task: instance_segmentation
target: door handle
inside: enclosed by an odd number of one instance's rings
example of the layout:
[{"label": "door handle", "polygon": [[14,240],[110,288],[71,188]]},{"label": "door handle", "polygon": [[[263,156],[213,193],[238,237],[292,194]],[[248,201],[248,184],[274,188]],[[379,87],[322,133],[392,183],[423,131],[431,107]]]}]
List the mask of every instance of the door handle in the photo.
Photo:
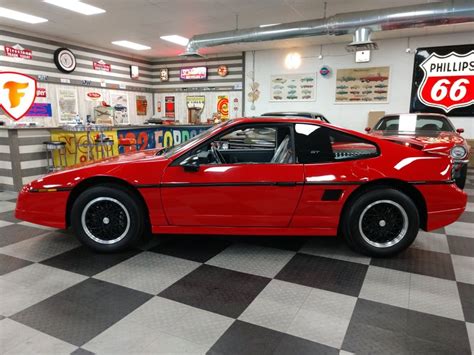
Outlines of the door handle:
[{"label": "door handle", "polygon": [[288,186],[296,186],[297,183],[295,182],[276,182],[275,185],[278,186],[283,186],[281,187]]}]

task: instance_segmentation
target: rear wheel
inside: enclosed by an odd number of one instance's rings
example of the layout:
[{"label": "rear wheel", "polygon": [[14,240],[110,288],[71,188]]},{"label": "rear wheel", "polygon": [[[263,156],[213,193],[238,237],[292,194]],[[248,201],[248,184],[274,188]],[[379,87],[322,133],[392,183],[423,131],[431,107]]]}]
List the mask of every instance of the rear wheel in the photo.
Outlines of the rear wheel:
[{"label": "rear wheel", "polygon": [[417,236],[419,228],[419,214],[416,206],[408,196],[399,191],[387,187],[368,191],[360,195],[352,202],[344,216],[343,225],[343,230],[344,236],[350,246],[358,251],[371,256],[379,257],[393,255],[398,253],[408,248]]},{"label": "rear wheel", "polygon": [[111,185],[99,185],[90,188],[80,194],[74,203],[71,212],[71,224],[78,239],[85,245],[97,251],[104,252],[113,252],[121,250],[137,243],[142,237],[144,230],[144,213],[140,202],[134,194],[127,190],[119,186]]}]

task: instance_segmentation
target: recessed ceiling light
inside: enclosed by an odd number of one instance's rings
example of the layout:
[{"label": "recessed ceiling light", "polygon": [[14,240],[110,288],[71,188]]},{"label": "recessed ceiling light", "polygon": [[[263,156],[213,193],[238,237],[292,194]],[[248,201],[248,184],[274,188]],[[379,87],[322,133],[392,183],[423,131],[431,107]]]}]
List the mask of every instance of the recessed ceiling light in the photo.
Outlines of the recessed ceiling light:
[{"label": "recessed ceiling light", "polygon": [[270,24],[265,24],[258,26],[261,28],[270,27],[282,24],[280,23],[274,23]]},{"label": "recessed ceiling light", "polygon": [[133,42],[125,40],[120,40],[122,41],[113,41],[112,44],[124,47],[129,48],[136,50],[147,50],[151,49],[151,47]]},{"label": "recessed ceiling light", "polygon": [[48,21],[47,19],[31,15],[21,12],[9,9],[2,7],[0,7],[0,17],[2,17],[10,19],[24,22],[32,24],[42,23]]},{"label": "recessed ceiling light", "polygon": [[84,15],[93,15],[102,13],[107,12],[102,9],[82,2],[78,0],[44,0],[44,2],[60,7],[76,12],[80,13]]},{"label": "recessed ceiling light", "polygon": [[189,40],[190,39],[177,35],[170,35],[166,36],[161,36],[160,38],[167,41],[177,44],[182,45],[180,46],[185,46],[188,44]]}]

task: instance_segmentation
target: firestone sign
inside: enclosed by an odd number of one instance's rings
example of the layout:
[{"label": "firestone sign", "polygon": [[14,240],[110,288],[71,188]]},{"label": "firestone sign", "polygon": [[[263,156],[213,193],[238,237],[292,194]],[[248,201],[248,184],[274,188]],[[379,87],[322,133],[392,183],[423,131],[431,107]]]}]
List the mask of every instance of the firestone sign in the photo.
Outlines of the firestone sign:
[{"label": "firestone sign", "polygon": [[447,114],[454,116],[474,116],[474,46],[468,45],[466,46],[458,46],[427,48],[418,49],[415,58],[415,63],[411,105],[410,112],[435,112]]},{"label": "firestone sign", "polygon": [[35,79],[27,75],[13,72],[0,72],[0,106],[13,120],[18,120],[25,116],[32,106],[35,100],[37,91],[37,83]]},{"label": "firestone sign", "polygon": [[31,60],[33,56],[32,55],[32,51],[28,49],[25,49],[18,45],[16,45],[12,47],[10,46],[4,46],[4,48],[5,56],[23,59],[27,59]]}]

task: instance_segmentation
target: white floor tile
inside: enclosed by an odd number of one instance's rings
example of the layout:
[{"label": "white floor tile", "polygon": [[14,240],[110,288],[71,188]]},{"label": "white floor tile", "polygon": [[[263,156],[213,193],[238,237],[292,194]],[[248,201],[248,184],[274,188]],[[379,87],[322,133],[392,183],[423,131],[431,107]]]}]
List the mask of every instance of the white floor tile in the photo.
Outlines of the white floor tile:
[{"label": "white floor tile", "polygon": [[370,266],[367,272],[359,297],[366,299],[399,307],[408,308],[409,303],[410,285],[410,274],[408,273],[374,266]]},{"label": "white floor tile", "polygon": [[452,260],[455,273],[456,280],[462,282],[467,283],[474,284],[474,258],[470,257],[455,255],[451,255]]},{"label": "white floor tile", "polygon": [[201,265],[200,263],[161,254],[150,252],[144,252],[123,262],[95,276],[95,278],[132,288],[138,290],[156,295]]},{"label": "white floor tile", "polygon": [[456,282],[417,274],[410,274],[410,290],[409,309],[454,319],[464,320],[462,308]]},{"label": "white floor tile", "polygon": [[80,246],[80,243],[72,236],[60,233],[50,233],[48,234],[39,236],[32,238],[0,248],[0,253],[27,260],[35,262],[39,262],[47,259]]},{"label": "white floor tile", "polygon": [[296,253],[295,252],[278,249],[246,244],[236,244],[229,247],[205,263],[207,264],[232,270],[261,276],[268,277],[274,277],[290,260]]},{"label": "white floor tile", "polygon": [[431,251],[445,253],[449,253],[449,248],[447,239],[446,235],[441,234],[437,233],[431,233],[420,230],[414,242],[410,247]]},{"label": "white floor tile", "polygon": [[474,224],[472,223],[460,222],[455,222],[445,227],[446,234],[448,235],[461,236],[470,238],[474,238]]}]

